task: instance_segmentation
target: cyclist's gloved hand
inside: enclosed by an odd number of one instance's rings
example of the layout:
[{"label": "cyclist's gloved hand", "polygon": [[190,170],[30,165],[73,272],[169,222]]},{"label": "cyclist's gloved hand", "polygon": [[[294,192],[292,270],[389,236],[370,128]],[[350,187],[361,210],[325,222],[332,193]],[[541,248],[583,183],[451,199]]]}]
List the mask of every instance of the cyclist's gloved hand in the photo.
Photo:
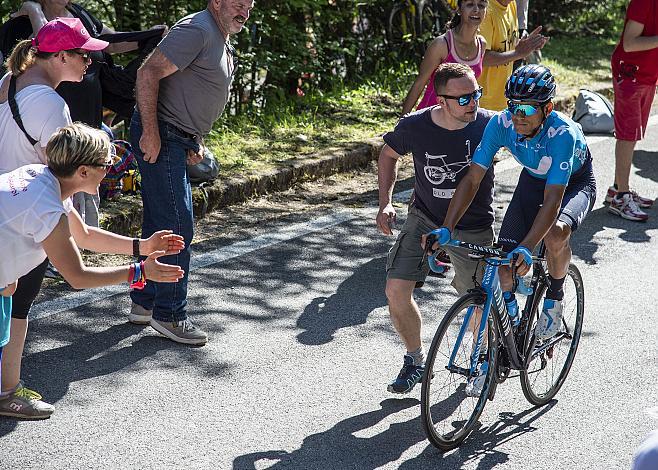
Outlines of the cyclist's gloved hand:
[{"label": "cyclist's gloved hand", "polygon": [[[529,269],[532,264],[532,252],[527,248],[523,246],[519,245],[513,250],[508,254],[508,259],[511,260],[517,259],[516,265],[519,269],[519,274],[524,275]],[[521,259],[523,263],[519,265],[518,259]],[[525,264],[525,267],[522,265]]]},{"label": "cyclist's gloved hand", "polygon": [[449,229],[445,227],[441,227],[434,230],[427,234],[422,236],[421,245],[425,251],[428,247],[426,246],[428,239],[434,239],[434,241],[429,249],[430,251],[434,251],[438,249],[440,245],[444,245],[448,243],[451,239],[451,233]]}]

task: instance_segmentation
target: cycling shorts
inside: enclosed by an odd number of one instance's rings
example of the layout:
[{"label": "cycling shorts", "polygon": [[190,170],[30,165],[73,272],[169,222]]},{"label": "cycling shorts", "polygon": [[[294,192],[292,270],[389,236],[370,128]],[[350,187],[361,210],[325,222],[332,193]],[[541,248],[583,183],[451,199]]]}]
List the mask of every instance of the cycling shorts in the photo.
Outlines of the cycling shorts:
[{"label": "cycling shorts", "polygon": [[[517,247],[529,232],[543,203],[546,181],[533,177],[524,169],[520,175],[518,183],[501,225],[498,242],[502,245],[503,250],[508,252]],[[596,185],[591,160],[582,166],[576,174],[572,175],[567,186],[563,197],[559,214],[557,219],[569,226],[572,232],[576,231],[594,205],[596,194]]]}]

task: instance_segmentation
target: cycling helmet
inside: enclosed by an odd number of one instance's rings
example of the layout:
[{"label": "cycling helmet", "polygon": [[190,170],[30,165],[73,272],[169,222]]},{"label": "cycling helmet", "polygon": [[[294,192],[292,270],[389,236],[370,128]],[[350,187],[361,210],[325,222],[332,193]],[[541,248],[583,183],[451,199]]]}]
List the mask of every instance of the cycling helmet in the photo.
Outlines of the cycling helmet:
[{"label": "cycling helmet", "polygon": [[548,101],[554,97],[556,93],[556,84],[553,76],[550,70],[545,66],[534,64],[529,64],[516,69],[509,78],[506,84],[505,91],[505,95],[508,100],[521,101],[534,101],[539,103],[543,103]]}]

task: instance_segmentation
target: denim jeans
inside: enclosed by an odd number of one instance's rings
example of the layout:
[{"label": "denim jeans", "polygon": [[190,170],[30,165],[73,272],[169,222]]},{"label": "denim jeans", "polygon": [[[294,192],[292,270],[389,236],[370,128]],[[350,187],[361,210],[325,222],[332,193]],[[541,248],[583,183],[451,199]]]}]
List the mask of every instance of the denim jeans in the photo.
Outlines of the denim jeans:
[{"label": "denim jeans", "polygon": [[178,254],[158,258],[161,262],[180,266],[185,272],[185,276],[176,283],[164,283],[148,281],[144,289],[132,291],[130,295],[133,302],[153,311],[153,319],[161,321],[181,321],[186,319],[187,289],[192,239],[194,231],[191,187],[186,167],[188,149],[198,150],[199,146],[192,137],[182,135],[172,126],[159,120],[161,147],[156,163],[145,162],[138,144],[143,132],[140,114],[136,111],[133,116],[130,127],[130,141],[136,157],[141,175],[141,191],[143,206],[142,238],[149,238],[155,231],[168,229],[184,237],[186,247]]}]

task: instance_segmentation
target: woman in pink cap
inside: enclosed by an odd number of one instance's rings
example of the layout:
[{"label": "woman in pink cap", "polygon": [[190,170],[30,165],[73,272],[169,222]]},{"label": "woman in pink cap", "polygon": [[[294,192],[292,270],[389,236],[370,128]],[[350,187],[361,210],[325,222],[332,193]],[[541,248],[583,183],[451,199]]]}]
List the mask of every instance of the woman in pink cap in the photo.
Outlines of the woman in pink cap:
[{"label": "woman in pink cap", "polygon": [[[60,128],[71,124],[70,112],[64,100],[56,93],[55,88],[63,81],[80,82],[89,64],[89,52],[107,48],[107,42],[91,38],[79,19],[71,18],[61,18],[49,22],[41,28],[35,38],[18,43],[7,60],[8,72],[0,81],[0,174],[7,173],[27,164],[46,163],[45,148],[50,137]],[[20,408],[20,417],[27,419],[47,418],[55,410],[52,406],[40,400],[40,395],[24,387],[20,381],[21,360],[28,325],[27,314],[31,305],[39,291],[47,264],[47,260],[19,279],[18,289],[13,298],[11,326],[12,334],[2,354],[2,384],[0,396],[0,415],[3,415],[2,404],[12,401],[14,408]]]}]

